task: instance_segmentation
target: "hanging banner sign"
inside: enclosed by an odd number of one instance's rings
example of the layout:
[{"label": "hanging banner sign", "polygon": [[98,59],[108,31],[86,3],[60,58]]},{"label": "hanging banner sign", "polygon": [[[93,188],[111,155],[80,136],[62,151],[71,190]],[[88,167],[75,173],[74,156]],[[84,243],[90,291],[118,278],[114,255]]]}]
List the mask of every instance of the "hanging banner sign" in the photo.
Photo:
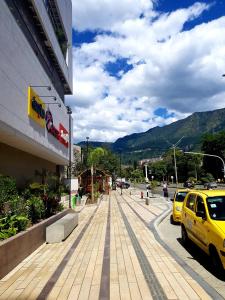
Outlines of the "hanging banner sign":
[{"label": "hanging banner sign", "polygon": [[28,116],[32,119],[42,127],[45,127],[45,105],[44,103],[35,92],[31,87],[28,87]]},{"label": "hanging banner sign", "polygon": [[47,131],[51,134],[62,144],[66,147],[68,147],[68,142],[65,138],[65,134],[69,135],[68,134],[68,131],[67,131],[60,122],[59,127],[59,129],[56,128],[53,123],[53,117],[51,111],[48,109],[45,114],[46,126]]},{"label": "hanging banner sign", "polygon": [[69,141],[69,134],[68,132],[60,122],[59,127],[61,143],[65,145],[64,146],[68,147]]},{"label": "hanging banner sign", "polygon": [[56,128],[53,123],[53,118],[52,114],[50,110],[45,111],[45,104],[35,92],[31,87],[28,87],[28,116],[31,118],[42,127],[46,127],[47,131],[52,135],[62,144],[66,147],[68,148],[68,136],[69,136],[68,132],[60,122],[59,127],[59,129]]}]

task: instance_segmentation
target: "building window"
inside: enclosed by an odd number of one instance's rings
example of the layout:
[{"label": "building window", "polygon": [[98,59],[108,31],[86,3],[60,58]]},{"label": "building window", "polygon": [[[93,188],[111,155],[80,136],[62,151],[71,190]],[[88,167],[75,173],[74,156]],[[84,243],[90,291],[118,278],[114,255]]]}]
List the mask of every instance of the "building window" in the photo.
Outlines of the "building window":
[{"label": "building window", "polygon": [[45,6],[50,20],[54,30],[56,36],[60,47],[64,57],[66,60],[68,47],[68,42],[66,34],[63,26],[61,22],[60,16],[58,10],[57,5],[55,2],[55,0],[43,0]]}]

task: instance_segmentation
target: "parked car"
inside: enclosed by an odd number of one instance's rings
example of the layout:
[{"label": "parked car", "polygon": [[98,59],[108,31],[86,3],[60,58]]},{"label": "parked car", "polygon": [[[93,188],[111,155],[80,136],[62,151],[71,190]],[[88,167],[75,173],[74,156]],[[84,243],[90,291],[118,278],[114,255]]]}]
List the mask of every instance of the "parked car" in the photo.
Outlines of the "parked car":
[{"label": "parked car", "polygon": [[206,189],[213,189],[217,188],[217,183],[215,182],[207,182],[209,183],[205,183],[204,186]]},{"label": "parked car", "polygon": [[130,184],[127,182],[118,181],[116,185],[118,186],[116,187],[122,188],[120,187],[127,189],[130,187]]},{"label": "parked car", "polygon": [[189,181],[185,181],[187,182],[184,182],[183,187],[188,188],[194,188],[194,183]]},{"label": "parked car", "polygon": [[213,190],[195,190],[188,193],[184,200],[181,217],[181,234],[183,243],[186,244],[190,239],[198,246],[211,257],[211,261],[215,271],[219,274],[224,274],[225,262],[225,191]]},{"label": "parked car", "polygon": [[122,184],[122,188],[128,189],[130,186],[131,185],[127,182],[123,182]]},{"label": "parked car", "polygon": [[170,219],[171,224],[175,224],[181,221],[181,214],[184,198],[185,200],[185,197],[190,190],[188,189],[177,189],[175,193],[173,198],[170,200],[173,201],[172,213]]}]

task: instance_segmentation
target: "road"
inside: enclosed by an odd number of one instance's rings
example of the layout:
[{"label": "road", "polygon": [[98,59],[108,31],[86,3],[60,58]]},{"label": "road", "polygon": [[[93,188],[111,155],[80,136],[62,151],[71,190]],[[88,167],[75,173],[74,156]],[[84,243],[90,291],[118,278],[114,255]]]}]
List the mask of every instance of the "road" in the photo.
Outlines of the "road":
[{"label": "road", "polygon": [[159,224],[158,229],[162,239],[176,254],[178,256],[185,261],[185,263],[201,276],[207,283],[211,286],[225,299],[225,278],[220,278],[216,277],[211,267],[210,261],[208,256],[202,251],[198,247],[191,243],[189,247],[185,248],[182,244],[181,240],[180,225],[174,225],[170,224],[170,214]]},{"label": "road", "polygon": [[[169,198],[173,198],[173,196],[176,190],[177,189],[175,184],[171,185],[168,186]],[[163,187],[161,186],[157,186],[154,190],[155,193],[161,195],[163,195]],[[136,184],[137,187],[142,190],[146,192],[146,184]],[[218,185],[217,189],[223,190],[225,189],[225,185],[223,184],[219,184],[221,185]],[[196,185],[195,188],[200,190],[205,189],[203,185]],[[183,184],[178,184],[178,188],[183,188]]]}]

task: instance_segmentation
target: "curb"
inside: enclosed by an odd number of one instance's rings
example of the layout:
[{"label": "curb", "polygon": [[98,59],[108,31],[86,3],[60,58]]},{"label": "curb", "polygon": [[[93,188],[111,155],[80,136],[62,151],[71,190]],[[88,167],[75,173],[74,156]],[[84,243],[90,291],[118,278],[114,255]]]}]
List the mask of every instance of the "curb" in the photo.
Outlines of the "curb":
[{"label": "curb", "polygon": [[213,299],[221,300],[224,299],[216,290],[212,287],[198,274],[179,256],[175,253],[173,249],[164,242],[160,233],[158,229],[159,224],[167,217],[171,210],[171,208],[169,208],[161,214],[155,221],[153,221],[149,224],[149,228],[153,233],[155,238],[168,252],[179,265],[197,282],[212,298]]}]

